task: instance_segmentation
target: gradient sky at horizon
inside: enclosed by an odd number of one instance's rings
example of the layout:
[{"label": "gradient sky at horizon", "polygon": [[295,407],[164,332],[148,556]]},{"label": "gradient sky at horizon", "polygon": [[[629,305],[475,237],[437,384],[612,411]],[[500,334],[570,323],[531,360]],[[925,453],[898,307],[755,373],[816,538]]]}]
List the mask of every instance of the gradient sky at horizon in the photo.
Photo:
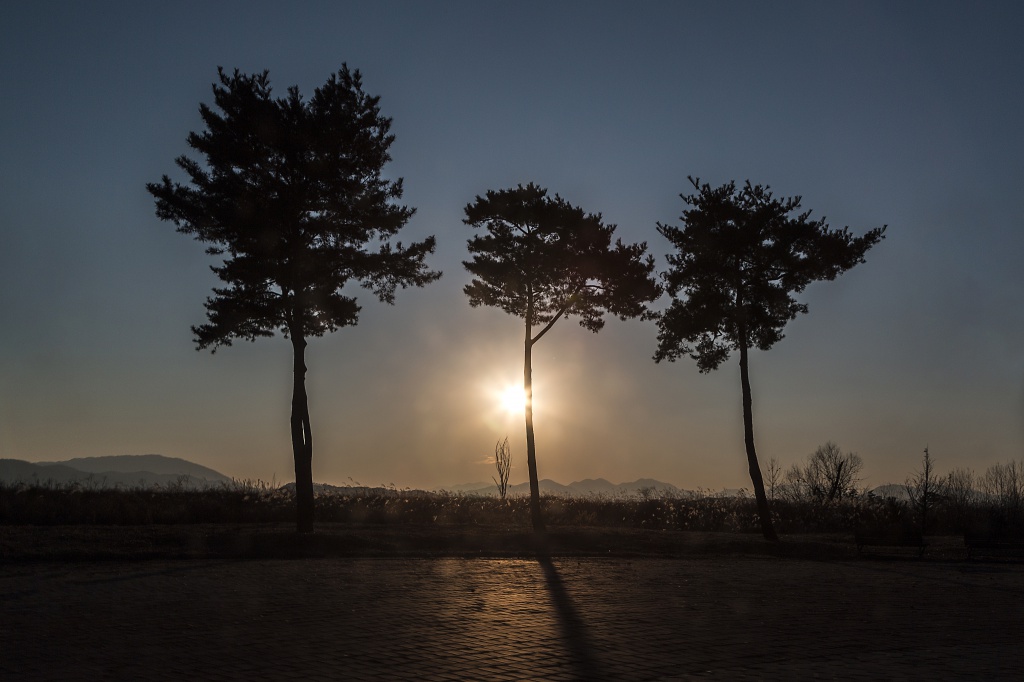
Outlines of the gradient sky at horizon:
[{"label": "gradient sky at horizon", "polygon": [[[491,478],[494,441],[510,436],[514,483],[526,479],[523,425],[500,406],[502,389],[521,381],[521,321],[467,304],[463,207],[479,193],[533,181],[617,225],[623,241],[646,241],[662,269],[668,247],[654,224],[677,221],[689,174],[713,184],[751,179],[857,233],[888,223],[887,238],[857,267],[834,282],[811,285],[802,297],[810,306],[772,351],[751,356],[756,441],[762,464],[774,456],[788,467],[829,439],[863,456],[867,485],[901,481],[915,469],[927,444],[941,473],[957,465],[980,469],[1024,455],[1024,211],[1024,87],[1024,6],[1017,3],[682,3],[670,2],[220,3],[8,3],[0,13],[0,351],[0,457],[40,461],[85,456],[156,453],[188,459],[239,478],[293,480],[289,437],[290,347],[281,337],[197,354],[188,327],[204,321],[203,301],[216,283],[202,246],[157,219],[144,183],[179,174],[172,160],[184,152],[219,67],[269,71],[277,94],[294,84],[307,96],[347,61],[394,122],[390,176],[405,178],[405,203],[418,209],[403,240],[436,234],[439,248],[429,263],[445,276],[427,289],[401,291],[393,308],[361,293],[361,324],[311,342],[307,359],[316,481],[432,488]],[[561,321],[534,350],[539,475],[557,480],[656,478],[686,488],[747,487],[737,360],[706,376],[690,361],[653,364],[656,331],[652,323],[612,321],[597,335]]]}]

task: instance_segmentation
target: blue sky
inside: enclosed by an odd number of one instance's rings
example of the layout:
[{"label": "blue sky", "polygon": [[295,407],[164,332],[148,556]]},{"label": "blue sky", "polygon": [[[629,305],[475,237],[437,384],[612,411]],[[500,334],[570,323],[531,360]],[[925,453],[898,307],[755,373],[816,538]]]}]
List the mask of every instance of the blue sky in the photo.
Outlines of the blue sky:
[{"label": "blue sky", "polygon": [[[804,207],[858,233],[888,223],[887,239],[859,266],[834,282],[812,285],[804,295],[811,313],[793,322],[779,346],[750,359],[759,457],[794,464],[828,439],[863,456],[868,484],[904,480],[927,444],[942,472],[958,465],[981,469],[1024,453],[1024,213],[1018,196],[1024,181],[1024,52],[1019,49],[1024,13],[1017,3],[334,3],[39,3],[6,5],[0,17],[0,399],[0,456],[34,460],[153,452],[190,459],[240,478],[292,479],[288,425],[291,349],[282,338],[197,354],[188,327],[203,321],[202,303],[215,282],[202,247],[158,220],[145,185],[175,171],[219,67],[269,71],[277,93],[294,84],[308,95],[344,62],[360,70],[396,134],[388,175],[405,178],[405,203],[417,208],[406,239],[436,234],[439,247],[430,264],[446,274],[428,289],[401,292],[393,308],[364,295],[361,323],[312,343],[308,363],[316,480],[433,487],[490,478],[494,441],[511,436],[514,482],[526,476],[522,418],[503,412],[494,396],[521,377],[520,321],[466,304],[464,206],[485,191],[533,181],[616,224],[624,241],[646,241],[663,268],[667,246],[654,227],[679,217],[688,174],[714,184],[747,179],[804,199]],[[597,336],[563,321],[534,350],[539,475],[564,481],[601,476],[617,481],[649,476],[690,488],[749,486],[743,453],[738,370],[734,360],[714,374],[700,375],[691,361],[654,365],[655,329],[650,323],[613,321]]]}]

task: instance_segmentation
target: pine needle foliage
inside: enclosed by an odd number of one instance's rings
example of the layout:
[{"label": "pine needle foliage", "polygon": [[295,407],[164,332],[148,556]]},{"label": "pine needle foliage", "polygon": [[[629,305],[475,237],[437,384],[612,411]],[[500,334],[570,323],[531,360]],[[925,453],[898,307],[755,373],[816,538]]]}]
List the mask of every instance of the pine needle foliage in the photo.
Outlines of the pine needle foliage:
[{"label": "pine needle foliage", "polygon": [[351,281],[371,290],[382,302],[393,303],[397,287],[422,286],[440,277],[425,266],[424,257],[435,249],[433,236],[406,246],[389,242],[414,214],[414,209],[396,203],[403,194],[402,179],[391,181],[382,175],[392,142],[391,119],[380,114],[379,98],[364,93],[360,73],[345,66],[304,102],[297,87],[290,87],[283,98],[273,97],[268,71],[251,75],[218,69],[219,82],[213,85],[214,106],[199,105],[205,130],[188,134],[187,142],[203,161],[182,155],[175,162],[189,178],[189,184],[174,183],[168,176],[146,186],[156,200],[158,218],[175,223],[177,230],[210,245],[206,252],[223,260],[211,268],[226,285],[206,301],[208,323],[192,327],[198,349],[230,345],[232,340],[274,336],[275,331],[304,338],[318,336],[358,322],[358,301],[343,289]]}]

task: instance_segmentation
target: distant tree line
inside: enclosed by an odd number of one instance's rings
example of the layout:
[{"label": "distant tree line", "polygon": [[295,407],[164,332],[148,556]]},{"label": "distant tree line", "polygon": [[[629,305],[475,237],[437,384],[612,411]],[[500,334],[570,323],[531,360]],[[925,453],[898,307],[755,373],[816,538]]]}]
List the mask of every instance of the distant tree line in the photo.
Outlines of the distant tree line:
[{"label": "distant tree line", "polygon": [[860,456],[852,452],[844,453],[836,443],[829,441],[810,454],[803,463],[796,463],[784,472],[776,458],[769,459],[767,482],[772,505],[811,505],[819,508],[870,499],[888,500],[899,512],[896,516],[919,529],[922,534],[933,532],[963,532],[974,525],[1024,532],[1024,462],[1013,460],[992,465],[982,475],[963,467],[954,468],[943,475],[938,473],[929,449],[925,447],[919,466],[901,485],[892,484],[871,490],[861,487],[863,466]]},{"label": "distant tree line", "polygon": [[[798,491],[781,491],[771,503],[773,522],[780,533],[851,533],[862,527],[922,529],[920,535],[972,534],[1024,538],[1022,461],[1012,461],[992,466],[981,475],[959,468],[939,476],[932,467],[935,488],[924,519],[919,495],[912,499],[903,486],[888,486],[870,491],[857,486],[835,499],[801,497]],[[183,483],[159,486],[107,488],[80,482],[62,484],[36,481],[19,483],[0,482],[0,523],[43,525],[132,525],[214,523],[276,523],[294,521],[296,500],[295,487],[271,485],[256,481],[235,481],[210,488],[197,488]],[[709,491],[668,491],[638,490],[633,496],[541,496],[543,518],[558,526],[707,531],[754,532],[760,530],[756,501],[747,490],[729,496]],[[317,490],[317,521],[397,525],[410,524],[418,529],[468,524],[504,532],[530,528],[533,522],[530,496],[500,496],[363,487],[337,488]],[[907,480],[913,485],[923,467]]]}]

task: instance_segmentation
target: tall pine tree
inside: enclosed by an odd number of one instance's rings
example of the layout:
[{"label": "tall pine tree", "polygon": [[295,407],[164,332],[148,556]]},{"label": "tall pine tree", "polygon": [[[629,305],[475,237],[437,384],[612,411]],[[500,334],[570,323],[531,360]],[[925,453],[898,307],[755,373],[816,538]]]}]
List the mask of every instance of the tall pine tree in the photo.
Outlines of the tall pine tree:
[{"label": "tall pine tree", "polygon": [[561,318],[576,316],[581,326],[596,333],[603,327],[606,312],[623,319],[645,315],[647,311],[645,304],[657,298],[661,292],[653,274],[654,257],[645,256],[646,244],[623,245],[620,239],[612,243],[615,225],[605,225],[600,214],[590,214],[533,184],[500,191],[490,191],[465,208],[465,224],[483,231],[470,239],[467,246],[474,258],[463,263],[474,279],[464,289],[471,306],[495,306],[525,321],[524,380],[527,459],[530,480],[532,524],[538,533],[544,528],[540,509],[532,401],[532,348]]},{"label": "tall pine tree", "polygon": [[306,101],[294,86],[281,98],[273,98],[268,72],[250,75],[218,69],[218,82],[213,84],[214,106],[199,105],[205,130],[188,134],[187,142],[202,160],[181,156],[175,162],[188,177],[188,185],[176,183],[166,176],[146,188],[155,198],[158,218],[173,222],[178,230],[210,245],[206,251],[221,261],[211,268],[225,285],[206,301],[208,323],[192,327],[198,349],[229,346],[234,339],[254,340],[280,331],[292,343],[294,379],[290,426],[296,478],[297,526],[300,533],[313,531],[312,434],[305,384],[307,340],[358,322],[357,299],[342,290],[351,281],[371,290],[382,302],[393,303],[397,287],[422,286],[441,276],[426,267],[424,257],[435,249],[434,236],[405,246],[390,241],[405,225],[415,210],[397,203],[402,197],[402,182],[381,177],[392,144],[391,119],[380,115],[379,98],[364,93],[360,73],[344,66]]},{"label": "tall pine tree", "polygon": [[683,229],[658,223],[658,231],[674,245],[677,253],[668,255],[669,270],[662,275],[673,302],[658,319],[659,335],[655,361],[675,360],[686,354],[694,358],[702,374],[718,368],[734,350],[739,352],[745,445],[749,471],[757,502],[764,538],[777,541],[755,451],[748,351],[752,348],[767,350],[783,338],[783,326],[809,308],[792,297],[813,281],[830,280],[863,261],[866,251],[884,238],[885,227],[873,229],[856,238],[846,229],[830,230],[824,219],[810,221],[810,211],[792,215],[800,206],[801,198],[775,199],[768,187],[747,183],[738,191],[734,182],[715,188],[689,177],[697,194],[680,196],[688,207],[682,214]]}]

